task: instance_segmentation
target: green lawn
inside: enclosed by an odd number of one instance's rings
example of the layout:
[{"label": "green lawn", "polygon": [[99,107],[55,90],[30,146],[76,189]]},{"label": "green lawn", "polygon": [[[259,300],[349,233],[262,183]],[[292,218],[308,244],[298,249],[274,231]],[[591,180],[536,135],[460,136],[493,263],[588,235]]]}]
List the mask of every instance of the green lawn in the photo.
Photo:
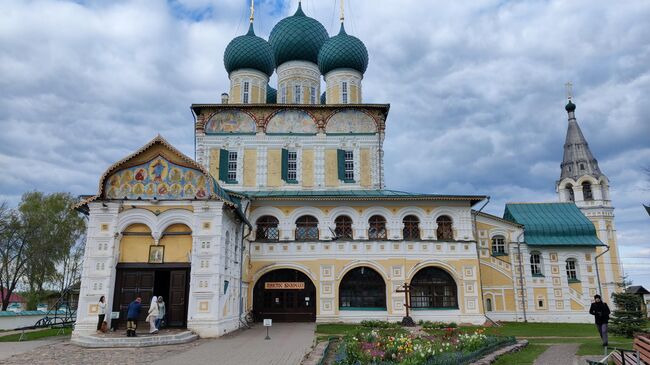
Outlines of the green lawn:
[{"label": "green lawn", "polygon": [[499,357],[493,365],[532,365],[536,358],[549,347],[545,345],[530,344],[520,351],[507,354]]},{"label": "green lawn", "polygon": [[327,324],[318,324],[316,328],[316,333],[322,335],[346,335],[354,332],[362,326],[355,324],[331,323]]},{"label": "green lawn", "polygon": [[496,331],[502,335],[520,337],[541,337],[545,336],[568,337],[597,337],[599,336],[595,325],[591,324],[563,323],[528,323],[506,322],[500,327],[495,328]]},{"label": "green lawn", "polygon": [[[41,339],[47,337],[57,336],[59,329],[47,329],[36,331],[30,332],[26,332],[24,338],[23,336],[23,341],[27,341]],[[21,334],[17,333],[18,334],[13,334],[4,336],[0,336],[0,342],[15,342],[19,341]],[[65,328],[65,335],[69,335],[71,331],[69,328]]]}]

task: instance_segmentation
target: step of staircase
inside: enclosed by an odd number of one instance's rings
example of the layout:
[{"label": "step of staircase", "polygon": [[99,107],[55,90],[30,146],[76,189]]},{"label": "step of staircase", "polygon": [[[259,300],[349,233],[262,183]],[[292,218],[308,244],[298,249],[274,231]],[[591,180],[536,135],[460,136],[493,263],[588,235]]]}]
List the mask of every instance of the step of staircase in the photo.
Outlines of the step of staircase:
[{"label": "step of staircase", "polygon": [[82,347],[93,348],[132,348],[156,346],[181,344],[190,342],[199,338],[198,335],[190,331],[185,331],[173,334],[162,335],[139,334],[138,337],[109,337],[101,335],[88,335],[74,336],[71,340],[72,343]]}]

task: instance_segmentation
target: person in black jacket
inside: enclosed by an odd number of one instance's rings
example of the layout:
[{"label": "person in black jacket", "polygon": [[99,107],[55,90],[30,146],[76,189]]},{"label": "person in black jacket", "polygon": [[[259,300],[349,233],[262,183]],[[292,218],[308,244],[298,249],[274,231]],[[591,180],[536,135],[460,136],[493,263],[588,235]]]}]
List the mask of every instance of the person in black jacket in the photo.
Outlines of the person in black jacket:
[{"label": "person in black jacket", "polygon": [[141,308],[141,299],[142,298],[138,297],[128,305],[127,314],[127,331],[126,333],[127,337],[137,337],[136,332],[138,317],[139,319]]},{"label": "person in black jacket", "polygon": [[594,301],[590,307],[589,313],[595,317],[595,323],[597,327],[604,347],[608,346],[608,337],[607,330],[610,312],[607,304],[603,302],[600,295],[594,295]]}]

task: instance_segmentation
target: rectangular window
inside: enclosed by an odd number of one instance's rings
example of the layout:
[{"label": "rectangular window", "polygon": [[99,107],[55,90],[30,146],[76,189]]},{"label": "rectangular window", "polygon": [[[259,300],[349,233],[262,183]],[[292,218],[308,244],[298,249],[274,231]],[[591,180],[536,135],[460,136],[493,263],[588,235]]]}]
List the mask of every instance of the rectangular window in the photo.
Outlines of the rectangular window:
[{"label": "rectangular window", "polygon": [[295,85],[294,88],[294,103],[299,104],[303,103],[302,102],[302,90],[301,85]]},{"label": "rectangular window", "polygon": [[342,82],[341,89],[342,104],[347,104],[348,102],[348,83],[346,82]]},{"label": "rectangular window", "polygon": [[235,151],[229,151],[228,154],[228,173],[227,177],[229,181],[236,182],[237,174],[236,175],[237,165],[237,152]]},{"label": "rectangular window", "polygon": [[281,88],[281,102],[282,104],[286,104],[287,102],[287,90],[286,85],[282,85]]},{"label": "rectangular window", "polygon": [[289,151],[287,154],[287,180],[290,181],[297,181],[297,152],[295,151]]},{"label": "rectangular window", "polygon": [[354,166],[353,155],[353,151],[345,151],[345,180],[348,181],[353,181],[354,179]]},{"label": "rectangular window", "polygon": [[574,260],[570,259],[566,261],[566,267],[567,277],[570,282],[573,281],[578,281],[577,274],[576,263]]},{"label": "rectangular window", "polygon": [[316,92],[316,88],[312,86],[310,89],[310,103],[313,104],[317,104],[316,99],[317,99]]},{"label": "rectangular window", "polygon": [[243,89],[242,87],[243,92],[242,97],[242,103],[246,104],[249,103],[249,88],[250,86],[248,81],[245,81],[243,84]]}]

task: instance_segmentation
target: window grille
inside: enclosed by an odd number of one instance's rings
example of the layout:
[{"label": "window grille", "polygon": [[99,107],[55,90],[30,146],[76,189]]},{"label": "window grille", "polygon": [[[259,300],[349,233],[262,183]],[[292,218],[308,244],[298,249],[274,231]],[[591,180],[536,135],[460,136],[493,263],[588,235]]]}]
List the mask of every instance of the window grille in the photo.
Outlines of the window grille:
[{"label": "window grille", "polygon": [[411,287],[410,291],[411,299],[411,304],[413,308],[458,308],[457,293],[457,287],[453,278],[445,271],[441,269],[433,267],[429,267],[419,270],[411,281]]},{"label": "window grille", "polygon": [[294,181],[298,180],[297,179],[297,152],[295,151],[289,151],[287,154],[287,180]]},{"label": "window grille", "polygon": [[256,224],[256,240],[279,240],[279,223],[278,219],[272,216],[263,216],[257,219]]},{"label": "window grille", "polygon": [[348,272],[341,281],[339,289],[340,296],[339,301],[339,308],[343,309],[350,308],[377,308],[386,309],[386,285],[381,275],[374,270],[368,267],[358,267]]},{"label": "window grille", "polygon": [[246,104],[249,103],[249,83],[250,82],[247,81],[243,82],[243,88],[242,103]]},{"label": "window grille", "polygon": [[303,103],[302,102],[302,90],[301,85],[295,85],[294,88],[294,103],[299,104]]},{"label": "window grille", "polygon": [[346,82],[342,82],[341,89],[342,104],[347,104],[348,102],[348,83]]},{"label": "window grille", "polygon": [[235,181],[237,177],[236,171],[237,169],[237,152],[235,151],[229,151],[228,154],[228,180]]},{"label": "window grille", "polygon": [[369,224],[368,235],[369,239],[382,240],[388,239],[387,238],[386,222],[385,218],[379,215],[375,215],[369,218]]},{"label": "window grille", "polygon": [[584,200],[593,200],[593,196],[592,192],[591,185],[589,182],[585,182],[582,184],[583,192],[583,196]]},{"label": "window grille", "polygon": [[312,86],[310,89],[310,103],[312,104],[316,104],[316,88]]},{"label": "window grille", "polygon": [[535,252],[531,254],[530,258],[531,272],[533,276],[538,276],[542,275],[541,264],[541,257],[539,253]]},{"label": "window grille", "polygon": [[505,238],[506,237],[498,235],[500,236],[494,236],[492,239],[492,250],[494,254],[505,254],[506,252],[505,248],[506,248],[505,242]]},{"label": "window grille", "polygon": [[354,180],[354,168],[353,151],[345,151],[345,162],[344,160],[345,168],[345,180]]},{"label": "window grille", "polygon": [[353,237],[352,220],[349,216],[342,215],[335,218],[335,234],[341,239],[352,239]]},{"label": "window grille", "polygon": [[416,216],[412,215],[407,215],[403,220],[404,227],[403,230],[403,240],[419,240],[420,238],[419,220]]},{"label": "window grille", "polygon": [[286,85],[282,85],[281,88],[281,102],[282,104],[286,104],[287,102],[287,90]]},{"label": "window grille", "polygon": [[296,229],[295,240],[299,241],[319,240],[318,224],[318,221],[314,216],[306,215],[302,216],[296,220]]},{"label": "window grille", "polygon": [[569,281],[577,281],[578,279],[577,274],[576,261],[573,259],[570,259],[566,260],[566,269],[567,277]]},{"label": "window grille", "polygon": [[437,240],[453,240],[453,227],[451,218],[447,216],[441,216],[437,218],[438,229],[437,227]]}]

